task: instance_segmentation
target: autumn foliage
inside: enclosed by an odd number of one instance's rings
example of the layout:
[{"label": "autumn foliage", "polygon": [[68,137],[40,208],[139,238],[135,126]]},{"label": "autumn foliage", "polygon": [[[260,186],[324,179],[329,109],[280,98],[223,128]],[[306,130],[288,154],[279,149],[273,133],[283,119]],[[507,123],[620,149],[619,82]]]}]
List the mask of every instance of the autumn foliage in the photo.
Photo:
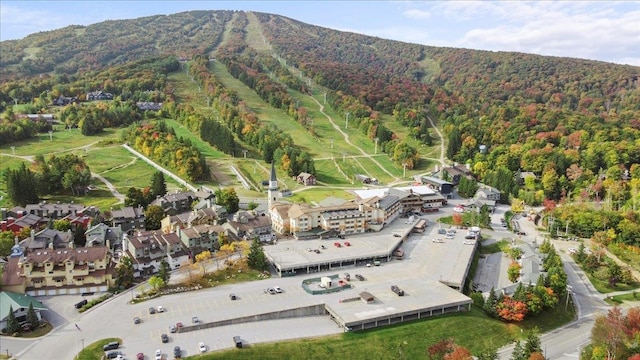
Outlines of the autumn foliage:
[{"label": "autumn foliage", "polygon": [[506,295],[503,300],[497,304],[497,314],[499,318],[505,321],[512,322],[518,322],[524,320],[527,313],[527,307],[525,303],[514,299]]}]

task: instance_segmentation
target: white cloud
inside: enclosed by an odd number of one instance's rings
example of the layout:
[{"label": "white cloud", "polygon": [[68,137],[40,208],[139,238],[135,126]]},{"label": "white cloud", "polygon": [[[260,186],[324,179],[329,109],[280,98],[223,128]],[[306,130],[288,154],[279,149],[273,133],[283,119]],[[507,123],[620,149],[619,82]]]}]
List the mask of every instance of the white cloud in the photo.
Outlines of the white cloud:
[{"label": "white cloud", "polygon": [[404,10],[403,15],[410,19],[421,19],[419,20],[427,19],[431,17],[431,13],[428,11],[417,9],[409,9],[405,11]]},{"label": "white cloud", "polygon": [[[440,2],[406,2],[410,8],[402,12],[408,19],[410,14],[429,13],[434,21],[440,19],[440,25],[426,23],[420,25],[447,27],[447,32],[431,30],[423,32],[408,31],[402,40],[432,45],[458,47],[499,51],[515,51],[545,55],[583,58],[640,65],[640,2],[541,1],[537,2],[505,1],[444,1]],[[431,34],[432,38],[424,37],[424,33]],[[417,34],[421,35],[414,38],[409,37]],[[441,38],[433,38],[436,33]]]}]

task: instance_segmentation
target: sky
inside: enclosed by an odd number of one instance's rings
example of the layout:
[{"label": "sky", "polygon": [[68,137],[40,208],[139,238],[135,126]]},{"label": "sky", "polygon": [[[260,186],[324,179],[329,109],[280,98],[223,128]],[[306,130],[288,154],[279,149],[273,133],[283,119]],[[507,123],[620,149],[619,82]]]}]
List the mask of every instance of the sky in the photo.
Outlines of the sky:
[{"label": "sky", "polygon": [[406,42],[426,45],[496,51],[512,51],[555,56],[580,58],[640,66],[640,1],[420,1],[264,1],[174,1],[170,0],[110,1],[31,1],[0,0],[0,40],[20,39],[32,33],[57,29],[70,25],[88,25],[107,20],[129,19],[160,14],[166,15],[191,10],[237,10],[254,11],[282,15],[308,24]]}]

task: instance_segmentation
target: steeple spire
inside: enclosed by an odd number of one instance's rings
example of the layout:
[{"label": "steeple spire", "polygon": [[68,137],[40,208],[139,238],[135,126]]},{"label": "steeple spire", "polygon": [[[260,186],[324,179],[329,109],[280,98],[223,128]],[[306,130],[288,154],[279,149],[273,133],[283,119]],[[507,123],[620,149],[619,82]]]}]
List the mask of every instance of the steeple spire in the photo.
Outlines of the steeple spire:
[{"label": "steeple spire", "polygon": [[278,190],[278,182],[276,174],[274,162],[271,163],[271,168],[269,184],[269,190],[274,190],[272,191]]}]

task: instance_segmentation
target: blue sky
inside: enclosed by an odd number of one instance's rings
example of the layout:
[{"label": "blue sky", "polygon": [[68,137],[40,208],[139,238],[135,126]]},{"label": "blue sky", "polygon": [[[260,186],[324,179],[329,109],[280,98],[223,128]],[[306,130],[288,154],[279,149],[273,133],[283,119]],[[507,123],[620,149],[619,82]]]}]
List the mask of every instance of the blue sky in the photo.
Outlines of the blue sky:
[{"label": "blue sky", "polygon": [[0,40],[19,39],[31,33],[56,29],[69,25],[87,25],[107,20],[124,19],[194,10],[240,10],[264,12],[282,15],[307,23],[344,31],[349,31],[384,38],[428,45],[500,51],[515,51],[545,55],[573,57],[640,66],[640,1],[543,1],[535,2],[513,1],[213,1],[32,1],[0,0]]}]

